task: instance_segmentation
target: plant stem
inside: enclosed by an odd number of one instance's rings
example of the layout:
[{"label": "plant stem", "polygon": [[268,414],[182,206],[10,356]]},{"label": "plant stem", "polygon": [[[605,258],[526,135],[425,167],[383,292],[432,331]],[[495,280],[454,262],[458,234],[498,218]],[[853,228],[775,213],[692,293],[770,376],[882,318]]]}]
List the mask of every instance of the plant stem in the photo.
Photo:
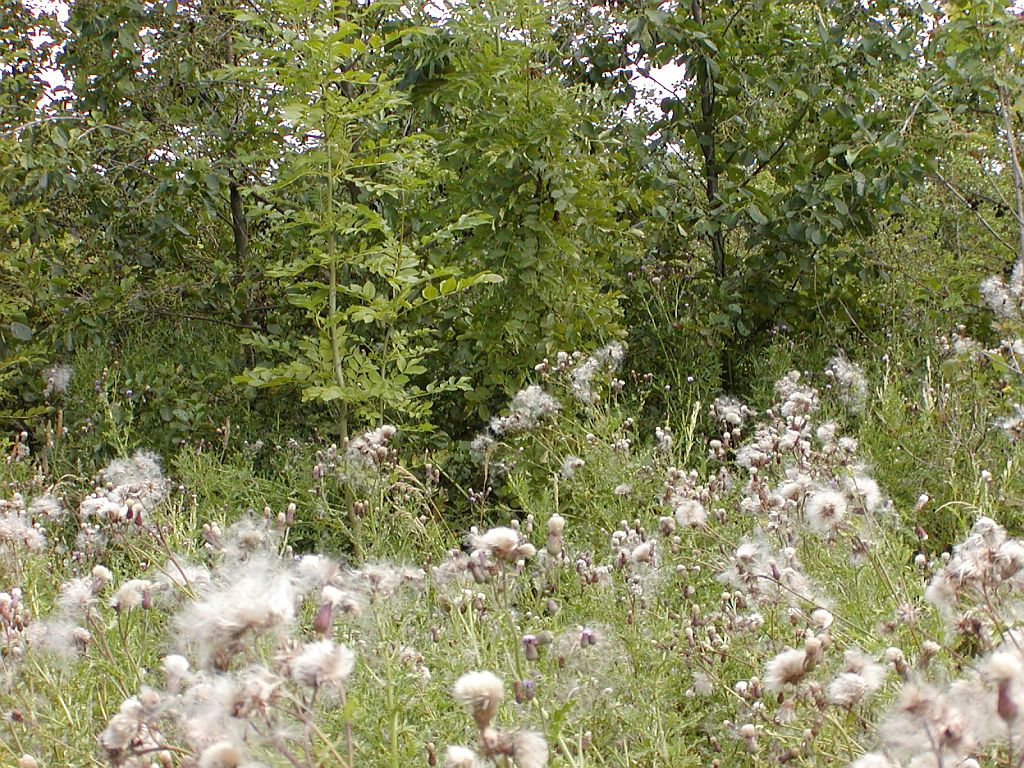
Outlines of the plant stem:
[{"label": "plant stem", "polygon": [[1020,156],[1014,128],[1004,89],[999,87],[999,110],[1004,123],[1010,154],[1011,166],[1013,171],[1014,187],[1017,212],[1016,216],[1020,250],[1018,256],[1018,262],[1024,264],[1024,170],[1022,170]]},{"label": "plant stem", "polygon": [[[344,391],[345,377],[342,365],[337,313],[337,280],[336,235],[334,227],[334,169],[332,149],[332,141],[329,123],[329,108],[325,88],[321,85],[321,100],[323,119],[323,133],[327,164],[326,191],[323,220],[329,226],[327,248],[329,279],[329,289],[328,293],[329,307],[328,319],[331,347],[333,374],[338,387]],[[340,398],[339,429],[339,439],[342,444],[348,439],[348,408],[344,395]]]},{"label": "plant stem", "polygon": [[[325,88],[322,84],[320,97],[323,117],[322,128],[327,164],[326,193],[322,220],[328,227],[327,253],[328,265],[328,321],[334,379],[342,394],[339,400],[339,414],[338,418],[339,446],[344,447],[349,438],[348,405],[344,392],[345,378],[341,353],[341,342],[339,333],[337,256],[336,251],[336,234],[334,226],[334,194],[335,174],[332,150],[332,140],[329,122],[329,106]],[[347,479],[343,484],[344,500],[352,536],[352,543],[356,559],[361,561],[363,555],[359,532],[359,522],[354,510],[354,493]]]}]

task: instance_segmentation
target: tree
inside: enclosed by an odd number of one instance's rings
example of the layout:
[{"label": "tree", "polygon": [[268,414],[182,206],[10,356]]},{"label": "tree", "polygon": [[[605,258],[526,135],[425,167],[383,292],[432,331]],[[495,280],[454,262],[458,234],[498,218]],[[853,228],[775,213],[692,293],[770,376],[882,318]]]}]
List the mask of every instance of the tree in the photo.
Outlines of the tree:
[{"label": "tree", "polygon": [[[1022,165],[1022,114],[1024,110],[1024,67],[1021,62],[1024,49],[1024,19],[1012,4],[990,0],[974,1],[948,3],[941,11],[934,7],[936,33],[931,36],[927,52],[931,76],[930,88],[923,95],[933,124],[962,151],[979,162],[984,189],[962,188],[940,164],[935,173],[937,180],[952,193],[953,197],[979,218],[1000,247],[1005,247],[1019,263],[1024,264],[1024,169]],[[995,198],[996,212],[1009,212],[1016,225],[1012,244],[978,211],[980,199]]]},{"label": "tree", "polygon": [[259,100],[282,128],[283,143],[292,148],[258,184],[259,198],[267,202],[262,214],[279,256],[266,273],[280,284],[288,303],[302,313],[303,320],[282,326],[283,334],[255,333],[249,340],[264,359],[238,379],[256,387],[297,387],[304,398],[336,406],[338,436],[347,441],[351,420],[367,425],[395,419],[408,428],[431,429],[432,399],[441,391],[466,387],[458,377],[431,377],[423,361],[437,349],[430,307],[482,283],[500,281],[498,275],[477,269],[473,275],[431,262],[428,250],[460,232],[472,230],[489,220],[469,210],[424,232],[412,232],[405,221],[405,206],[429,180],[432,170],[423,139],[400,130],[405,101],[383,67],[385,50],[411,31],[399,25],[391,31],[382,31],[378,14],[341,1],[325,7],[291,0],[277,0],[260,13],[241,12],[239,19],[253,25],[256,33],[244,39],[242,62],[228,70],[231,76],[262,89]]},{"label": "tree", "polygon": [[[613,265],[617,250],[635,247],[620,204],[627,183],[619,174],[619,139],[610,129],[615,106],[606,102],[601,92],[565,81],[554,34],[564,6],[511,1],[455,8],[440,30],[408,40],[396,53],[415,109],[413,125],[436,139],[440,167],[431,207],[445,217],[448,211],[480,210],[492,217],[492,226],[478,228],[443,252],[444,263],[463,269],[484,269],[504,276],[504,283],[453,310],[446,319],[452,370],[473,382],[468,398],[474,420],[487,415],[519,387],[538,362],[560,351],[589,348],[623,332]],[[433,226],[433,211],[423,211],[424,226]]]},{"label": "tree", "polygon": [[675,258],[710,297],[710,324],[719,331],[728,380],[738,341],[761,338],[777,324],[799,325],[853,291],[866,275],[860,245],[886,215],[901,210],[900,190],[923,175],[925,163],[920,152],[909,152],[903,128],[914,107],[908,95],[892,86],[902,73],[916,73],[923,18],[909,3],[839,4],[826,2],[742,3],[693,0],[672,10],[647,9],[629,19],[630,36],[639,46],[638,66],[679,65],[683,80],[661,103],[663,117],[652,125],[652,141],[664,153],[663,170],[679,189],[671,215],[687,235],[699,238],[704,248],[685,250]]}]

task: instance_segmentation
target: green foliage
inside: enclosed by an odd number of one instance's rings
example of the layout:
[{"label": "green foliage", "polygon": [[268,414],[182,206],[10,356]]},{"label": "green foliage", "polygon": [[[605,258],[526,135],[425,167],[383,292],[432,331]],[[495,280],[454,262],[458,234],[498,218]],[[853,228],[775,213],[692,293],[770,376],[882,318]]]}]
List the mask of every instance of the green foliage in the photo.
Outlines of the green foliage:
[{"label": "green foliage", "polygon": [[244,12],[239,18],[253,23],[260,32],[242,45],[244,59],[257,63],[226,69],[226,74],[257,84],[274,83],[264,94],[267,111],[286,127],[283,140],[303,148],[280,162],[272,181],[259,187],[274,239],[289,256],[274,262],[265,273],[280,284],[290,305],[298,310],[315,333],[298,337],[290,324],[284,334],[254,333],[246,341],[271,362],[258,364],[236,380],[254,387],[297,387],[303,399],[338,405],[338,434],[347,439],[350,418],[363,425],[391,419],[414,428],[428,429],[433,397],[440,392],[466,387],[460,378],[420,382],[428,371],[424,359],[437,348],[432,336],[431,304],[482,283],[499,281],[501,277],[481,270],[471,276],[432,266],[425,255],[430,246],[488,222],[487,217],[466,213],[442,229],[415,236],[408,232],[402,208],[408,194],[425,183],[427,146],[397,130],[398,116],[404,103],[379,65],[380,51],[400,40],[406,31],[381,36],[370,24],[370,14],[350,16],[339,6],[326,11],[282,2],[263,17]]},{"label": "green foliage", "polygon": [[[681,66],[683,82],[660,101],[663,117],[652,125],[657,162],[665,178],[661,203],[671,224],[653,257],[683,271],[709,299],[699,309],[701,326],[722,336],[731,351],[746,336],[758,341],[780,324],[801,328],[835,314],[843,302],[853,302],[874,273],[866,258],[865,240],[887,214],[902,210],[901,191],[920,178],[928,160],[908,149],[903,130],[912,105],[895,84],[917,66],[913,51],[922,22],[903,4],[840,7],[830,3],[764,4],[743,8],[726,3],[696,3],[630,16],[630,34],[653,64]],[[868,74],[885,71],[884,79]]]},{"label": "green foliage", "polygon": [[[455,10],[444,31],[407,41],[402,52],[413,102],[425,129],[435,137],[440,164],[437,192],[455,210],[479,210],[492,217],[492,226],[475,229],[444,252],[445,263],[466,270],[484,269],[504,276],[504,283],[447,313],[444,331],[452,343],[446,366],[472,382],[466,398],[480,418],[518,388],[528,370],[558,351],[591,347],[621,332],[621,315],[611,270],[617,250],[635,247],[636,239],[619,215],[622,180],[618,177],[620,140],[605,122],[608,105],[586,89],[566,86],[550,63],[556,49],[550,30],[560,8],[521,3],[506,6],[468,7]],[[523,31],[521,38],[504,31],[505,18],[513,18]],[[425,227],[436,226],[436,213],[424,211]]]},{"label": "green foliage", "polygon": [[[845,668],[844,651],[862,651],[873,660],[898,647],[918,675],[940,679],[982,660],[946,638],[938,612],[922,601],[922,573],[909,561],[917,546],[901,502],[895,513],[856,514],[831,538],[807,529],[802,510],[794,509],[785,531],[765,528],[771,519],[730,475],[746,471],[729,457],[707,458],[695,417],[674,424],[675,442],[658,444],[636,421],[607,376],[594,380],[594,402],[573,402],[571,367],[539,375],[563,407],[532,429],[505,435],[492,457],[506,465],[500,494],[479,505],[479,524],[516,522],[522,537],[539,551],[473,577],[458,546],[464,530],[451,528],[449,502],[427,468],[387,460],[361,475],[369,561],[338,563],[342,519],[334,453],[311,445],[267,445],[269,472],[253,457],[196,450],[178,455],[169,496],[125,529],[116,519],[97,520],[92,547],[81,547],[76,520],[48,523],[53,550],[2,549],[7,575],[21,589],[32,619],[55,634],[64,621],[81,620],[91,639],[82,649],[32,644],[0,659],[17,684],[0,689],[0,704],[21,714],[0,724],[0,755],[79,765],[107,765],[95,741],[127,699],[155,695],[172,706],[154,708],[152,717],[169,718],[158,743],[191,760],[206,746],[190,729],[171,724],[175,712],[194,712],[191,695],[175,694],[162,659],[168,652],[186,652],[196,675],[202,666],[179,619],[196,604],[218,605],[221,618],[236,616],[234,606],[216,603],[217,592],[260,574],[295,584],[297,615],[269,635],[253,629],[224,668],[202,670],[202,682],[223,684],[259,669],[276,686],[243,742],[248,756],[270,766],[336,764],[391,767],[422,759],[425,752],[476,740],[472,722],[450,695],[455,681],[468,670],[492,670],[504,680],[506,694],[496,717],[501,727],[537,729],[549,744],[549,765],[698,766],[725,754],[738,766],[757,766],[790,750],[812,749],[811,758],[842,753],[850,758],[875,744],[874,728],[905,684],[891,671],[874,696],[851,708],[799,693],[799,684],[768,691],[767,665],[787,646],[803,647],[807,634],[828,640],[821,659],[805,674],[823,693]],[[360,612],[337,614],[327,637],[356,651],[355,669],[340,696],[321,681],[315,698],[296,684],[294,653],[323,638],[314,627],[324,598],[322,578],[351,598]],[[751,542],[760,542],[807,574],[814,598],[729,582],[719,576]],[[688,476],[715,485],[707,525],[677,525],[666,493]],[[61,614],[59,586],[100,563],[113,570],[113,583],[98,588],[82,617]],[[4,480],[32,500],[51,486],[22,462],[4,465]],[[89,471],[51,488],[73,508],[93,487]],[[118,609],[134,578],[151,585],[151,601]],[[841,459],[819,468],[827,453],[816,443],[808,471],[849,472]],[[763,468],[764,492],[786,478],[780,461]],[[218,723],[245,717],[233,695]],[[556,513],[562,518],[558,555],[547,533]],[[759,730],[749,745],[737,730],[749,721]],[[324,558],[300,562],[294,555],[315,546]],[[265,609],[268,595],[237,594],[239,598]],[[926,640],[940,647],[927,665],[920,662]],[[567,453],[583,461],[572,474],[561,471]],[[293,729],[266,731],[266,723],[281,724],[300,713]],[[755,582],[763,587],[784,579],[766,572]],[[866,556],[852,548],[872,532]],[[893,620],[913,607],[913,624]],[[822,407],[833,410],[835,400],[822,390]],[[580,645],[584,629],[595,638],[594,646]],[[982,496],[980,510],[994,509],[994,499]],[[203,698],[206,716],[220,699]],[[176,574],[187,569],[194,581],[184,584]],[[62,545],[77,553],[64,561]],[[816,617],[827,600],[826,619]]]},{"label": "green foliage", "polygon": [[[472,669],[494,669],[507,684],[498,725],[542,731],[553,767],[808,764],[848,761],[888,736],[874,729],[913,679],[967,682],[979,699],[994,693],[982,671],[1019,616],[1020,549],[989,559],[1005,570],[952,622],[923,593],[980,515],[1022,531],[1021,438],[1024,425],[1019,307],[1010,302],[994,326],[977,284],[1015,261],[1024,276],[1021,17],[1001,2],[626,2],[500,0],[433,11],[382,2],[78,0],[66,24],[0,0],[0,423],[0,712],[0,762],[31,753],[45,765],[106,765],[95,739],[126,700],[167,697],[146,716],[169,718],[193,705],[170,690],[160,659],[189,633],[174,617],[259,568],[291,585],[295,615],[268,637],[258,622],[236,633],[240,653],[202,674],[216,687],[260,667],[275,683],[244,731],[245,759],[268,765],[402,766],[442,760],[444,747],[481,738],[450,694],[456,678]],[[322,637],[326,601],[333,640],[357,650],[356,674],[335,691],[296,675],[295,650]],[[859,649],[892,669],[873,700],[844,705],[831,690]],[[1020,765],[1019,740],[986,734],[969,751],[930,762]],[[843,399],[840,377],[821,371],[839,350],[866,368],[865,408]],[[170,763],[211,764],[190,727],[157,728]],[[582,383],[587,351],[616,338],[628,341],[625,365]],[[788,647],[812,648],[802,661],[797,684],[770,685],[769,663]],[[140,447],[158,451],[170,477],[128,477],[122,462]],[[497,558],[478,537],[491,525],[509,525],[515,553]],[[82,615],[68,616],[61,582],[91,581]],[[543,409],[495,417],[528,379],[539,383],[516,400]],[[150,584],[145,605],[120,605],[134,578]],[[755,408],[725,417],[724,387]],[[810,499],[842,496],[833,525]],[[9,620],[16,587],[33,631]],[[988,712],[964,721],[1009,724],[992,696]],[[113,585],[91,587],[96,565],[113,571]],[[222,719],[236,724],[242,711],[233,692]],[[874,477],[891,501],[866,499]],[[68,79],[59,89],[44,84],[52,67]],[[741,560],[762,568],[741,579]],[[253,612],[271,603],[258,589]]]}]

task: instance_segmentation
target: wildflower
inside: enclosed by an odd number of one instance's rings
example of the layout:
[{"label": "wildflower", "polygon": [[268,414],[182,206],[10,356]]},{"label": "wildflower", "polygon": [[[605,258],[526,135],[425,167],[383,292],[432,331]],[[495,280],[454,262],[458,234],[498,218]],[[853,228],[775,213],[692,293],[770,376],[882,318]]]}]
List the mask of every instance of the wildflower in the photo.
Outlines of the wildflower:
[{"label": "wildflower", "polygon": [[79,506],[79,514],[82,519],[94,519],[98,521],[120,522],[125,520],[128,515],[127,506],[104,495],[100,496],[94,494],[86,497]]},{"label": "wildflower", "polygon": [[705,671],[699,670],[693,673],[693,684],[691,689],[694,695],[704,697],[712,695],[714,691],[714,686],[711,678]]},{"label": "wildflower", "polygon": [[638,563],[653,563],[656,555],[656,550],[654,542],[649,540],[641,543],[632,549],[629,555],[630,562]]},{"label": "wildflower", "polygon": [[469,449],[470,456],[475,463],[482,464],[493,451],[497,443],[493,437],[485,432],[476,436],[470,444]]},{"label": "wildflower", "polygon": [[13,511],[0,517],[0,542],[5,542],[15,547],[22,547],[26,549],[39,551],[46,547],[46,539],[44,533],[38,526],[33,525],[27,516],[17,511]]},{"label": "wildflower", "polygon": [[805,675],[805,654],[804,650],[786,649],[780,653],[767,663],[763,677],[764,687],[768,690],[775,692],[781,691],[785,686],[799,682]]},{"label": "wildflower", "polygon": [[98,738],[99,745],[108,755],[114,764],[119,764],[130,750],[143,748],[153,741],[145,719],[144,707],[137,697],[131,697],[123,702],[118,712],[110,720],[107,726]]},{"label": "wildflower", "polygon": [[[953,705],[947,693],[928,686],[913,684],[906,684],[900,702],[880,726],[879,732],[887,752],[896,763],[908,762],[917,755],[933,755],[938,764],[956,765],[974,751],[978,744],[971,719]],[[986,727],[988,722],[978,721],[977,726]]]},{"label": "wildflower", "polygon": [[350,616],[359,616],[363,609],[363,599],[356,593],[336,588],[330,585],[325,585],[321,591],[321,604],[330,606],[333,611],[339,611],[343,614]]},{"label": "wildflower", "polygon": [[827,641],[827,636],[812,636],[805,639],[804,650],[804,671],[812,671],[824,658],[825,641]]},{"label": "wildflower", "polygon": [[517,393],[511,403],[511,410],[528,414],[531,420],[535,420],[547,415],[551,415],[558,412],[561,407],[557,400],[551,395],[546,392],[538,385],[531,385]]},{"label": "wildflower", "polygon": [[349,441],[345,449],[345,456],[347,460],[355,464],[369,467],[374,466],[379,467],[384,465],[394,458],[394,452],[390,447],[390,442],[397,433],[397,429],[390,425],[382,425],[382,426],[367,432]]},{"label": "wildflower", "polygon": [[881,684],[884,673],[884,669],[875,664],[861,672],[854,672],[850,671],[839,674],[830,684],[828,688],[828,698],[831,703],[847,707],[852,707],[877,691]]},{"label": "wildflower", "polygon": [[882,753],[875,752],[863,755],[851,764],[848,768],[896,768],[895,764],[893,763]]},{"label": "wildflower", "polygon": [[801,373],[795,370],[780,379],[775,384],[775,389],[779,402],[779,413],[792,423],[798,423],[805,420],[807,416],[817,410],[819,404],[817,393],[813,388],[800,383]]},{"label": "wildflower", "polygon": [[111,607],[119,611],[125,611],[149,605],[151,592],[156,585],[152,581],[141,579],[131,579],[122,585],[110,602]]},{"label": "wildflower", "polygon": [[548,746],[546,740],[540,733],[526,730],[518,732],[513,739],[511,758],[517,768],[544,768],[548,761]]},{"label": "wildflower", "polygon": [[868,392],[868,384],[862,368],[848,360],[844,354],[840,353],[829,361],[825,374],[835,381],[842,401],[853,410],[858,412],[863,411],[866,404]]},{"label": "wildflower", "polygon": [[71,366],[55,364],[43,369],[42,376],[44,382],[43,397],[48,399],[54,394],[62,394],[67,392],[74,370]]},{"label": "wildflower", "polygon": [[493,418],[489,424],[492,433],[499,436],[531,429],[537,425],[543,418],[557,413],[561,408],[559,402],[538,385],[531,385],[517,393],[511,403],[511,413],[506,416]]},{"label": "wildflower", "polygon": [[161,467],[159,458],[155,453],[140,449],[129,459],[118,459],[111,461],[105,469],[101,471],[103,479],[115,487],[148,486],[154,488],[162,486],[166,483]]},{"label": "wildflower", "polygon": [[737,465],[751,471],[768,464],[772,461],[775,455],[775,440],[773,435],[762,433],[760,427],[752,439],[740,447],[736,452],[734,459]]},{"label": "wildflower", "polygon": [[842,494],[832,490],[820,489],[809,496],[805,502],[804,511],[805,517],[809,525],[816,531],[820,533],[832,533],[837,530],[847,513],[846,499]]},{"label": "wildflower", "polygon": [[223,740],[215,743],[203,750],[198,759],[197,768],[238,768],[242,763],[242,752],[232,741]]},{"label": "wildflower", "polygon": [[299,654],[290,662],[291,678],[301,685],[316,688],[328,683],[340,687],[346,682],[354,668],[355,654],[345,646],[336,644],[331,640],[322,640],[305,644]]},{"label": "wildflower", "polygon": [[698,527],[704,525],[707,519],[707,513],[703,504],[699,501],[695,499],[688,499],[677,503],[674,509],[675,518],[679,525],[686,527]]},{"label": "wildflower", "polygon": [[473,750],[463,746],[450,746],[446,748],[444,763],[444,768],[475,768],[479,765],[476,754]]},{"label": "wildflower", "polygon": [[576,398],[585,403],[592,404],[597,401],[598,397],[594,391],[593,382],[598,372],[602,370],[609,372],[615,371],[621,363],[625,355],[625,350],[622,344],[613,342],[598,350],[572,371],[571,376],[573,393]]},{"label": "wildflower", "polygon": [[939,572],[931,580],[925,590],[924,594],[925,600],[946,613],[951,612],[956,603],[957,593],[955,586],[945,573]]},{"label": "wildflower", "polygon": [[992,680],[997,683],[1007,682],[1021,675],[1024,670],[1024,664],[1019,653],[1011,651],[997,651],[988,658],[985,665],[985,671]]},{"label": "wildflower", "polygon": [[565,519],[560,515],[554,512],[549,519],[547,525],[547,539],[546,550],[548,554],[553,557],[558,557],[563,552],[563,533],[565,526]]},{"label": "wildflower", "polygon": [[238,717],[266,716],[277,697],[279,689],[284,681],[279,677],[264,667],[257,666],[248,670],[241,676],[235,680],[228,679],[231,689],[231,698],[232,706],[237,713]]},{"label": "wildflower", "polygon": [[189,661],[183,656],[176,654],[169,654],[163,658],[162,667],[166,677],[166,687],[168,691],[175,692],[179,689],[182,682],[186,680],[189,674],[190,666]]},{"label": "wildflower", "polygon": [[90,585],[91,589],[94,593],[99,592],[111,582],[113,578],[112,572],[104,566],[99,564],[94,566],[91,572],[92,581]]},{"label": "wildflower", "polygon": [[999,589],[1020,589],[1024,576],[1024,545],[1018,540],[1007,536],[1005,529],[990,518],[982,516],[977,520],[966,540],[954,546],[952,554],[940,571],[936,572],[925,591],[926,599],[941,609],[950,618],[954,618],[952,610],[958,602],[972,600],[987,602],[991,599],[991,591]]},{"label": "wildflower", "polygon": [[458,679],[453,688],[453,697],[460,704],[469,708],[475,722],[480,730],[487,728],[504,696],[504,689],[502,680],[489,671],[473,671],[465,674]]},{"label": "wildflower", "polygon": [[613,490],[613,495],[620,497],[628,497],[632,495],[633,491],[633,486],[629,483],[620,483]]},{"label": "wildflower", "polygon": [[568,455],[562,462],[560,473],[561,477],[567,480],[572,478],[575,474],[576,470],[584,466],[585,464],[584,460],[574,455]]},{"label": "wildflower", "polygon": [[190,604],[178,618],[180,636],[195,648],[197,660],[202,667],[212,664],[222,670],[241,649],[245,638],[294,623],[296,594],[292,579],[286,574],[278,572],[275,563],[261,557],[245,562],[240,569],[223,577],[224,582],[209,590],[203,598]]},{"label": "wildflower", "polygon": [[469,536],[470,543],[475,549],[485,551],[502,560],[514,560],[521,556],[524,551],[519,532],[511,527],[495,527],[482,534],[473,534]]},{"label": "wildflower", "polygon": [[829,628],[832,624],[834,620],[833,614],[827,610],[822,608],[817,608],[811,614],[811,618],[817,625],[823,629]]},{"label": "wildflower", "polygon": [[729,430],[741,427],[749,416],[753,415],[752,411],[735,398],[730,396],[723,395],[716,398],[710,408],[711,414]]},{"label": "wildflower", "polygon": [[1013,414],[996,422],[996,424],[1005,434],[1011,442],[1017,442],[1024,434],[1024,407],[1020,404],[1014,404],[1013,409]]},{"label": "wildflower", "polygon": [[28,513],[34,518],[43,518],[50,521],[60,521],[66,517],[67,511],[60,499],[51,494],[44,494],[34,500],[28,509]]},{"label": "wildflower", "polygon": [[316,587],[321,587],[329,582],[338,571],[338,564],[328,557],[320,555],[311,554],[302,556],[296,565],[297,584],[302,592]]},{"label": "wildflower", "polygon": [[824,446],[829,446],[834,442],[837,426],[834,422],[826,422],[820,425],[819,425],[815,433],[818,439],[822,444]]},{"label": "wildflower", "polygon": [[884,503],[884,497],[877,482],[873,479],[862,474],[858,474],[844,478],[843,487],[849,498],[869,513],[873,513],[882,507]]},{"label": "wildflower", "polygon": [[982,298],[997,318],[1007,320],[1019,319],[1021,311],[1020,306],[1020,297],[1014,297],[1002,279],[996,276],[990,276],[982,281],[978,289]]},{"label": "wildflower", "polygon": [[190,563],[177,554],[173,559],[164,564],[156,578],[157,586],[164,591],[189,593],[196,589],[203,590],[211,584],[211,575],[207,566]]},{"label": "wildflower", "polygon": [[674,439],[671,428],[667,427],[656,427],[655,432],[655,440],[658,451],[662,453],[669,453],[672,448]]}]

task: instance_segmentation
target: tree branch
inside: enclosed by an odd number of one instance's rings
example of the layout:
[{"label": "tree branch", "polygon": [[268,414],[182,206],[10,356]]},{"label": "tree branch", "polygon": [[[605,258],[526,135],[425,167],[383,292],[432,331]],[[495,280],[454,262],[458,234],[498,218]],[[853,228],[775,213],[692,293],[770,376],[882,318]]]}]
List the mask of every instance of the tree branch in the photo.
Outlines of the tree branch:
[{"label": "tree branch", "polygon": [[947,179],[939,172],[935,170],[934,175],[940,181],[963,203],[965,207],[973,212],[976,217],[991,234],[1001,243],[1008,248],[1011,252],[1016,253],[1016,248],[1001,236],[978,211],[973,209],[969,202],[959,190]]}]

